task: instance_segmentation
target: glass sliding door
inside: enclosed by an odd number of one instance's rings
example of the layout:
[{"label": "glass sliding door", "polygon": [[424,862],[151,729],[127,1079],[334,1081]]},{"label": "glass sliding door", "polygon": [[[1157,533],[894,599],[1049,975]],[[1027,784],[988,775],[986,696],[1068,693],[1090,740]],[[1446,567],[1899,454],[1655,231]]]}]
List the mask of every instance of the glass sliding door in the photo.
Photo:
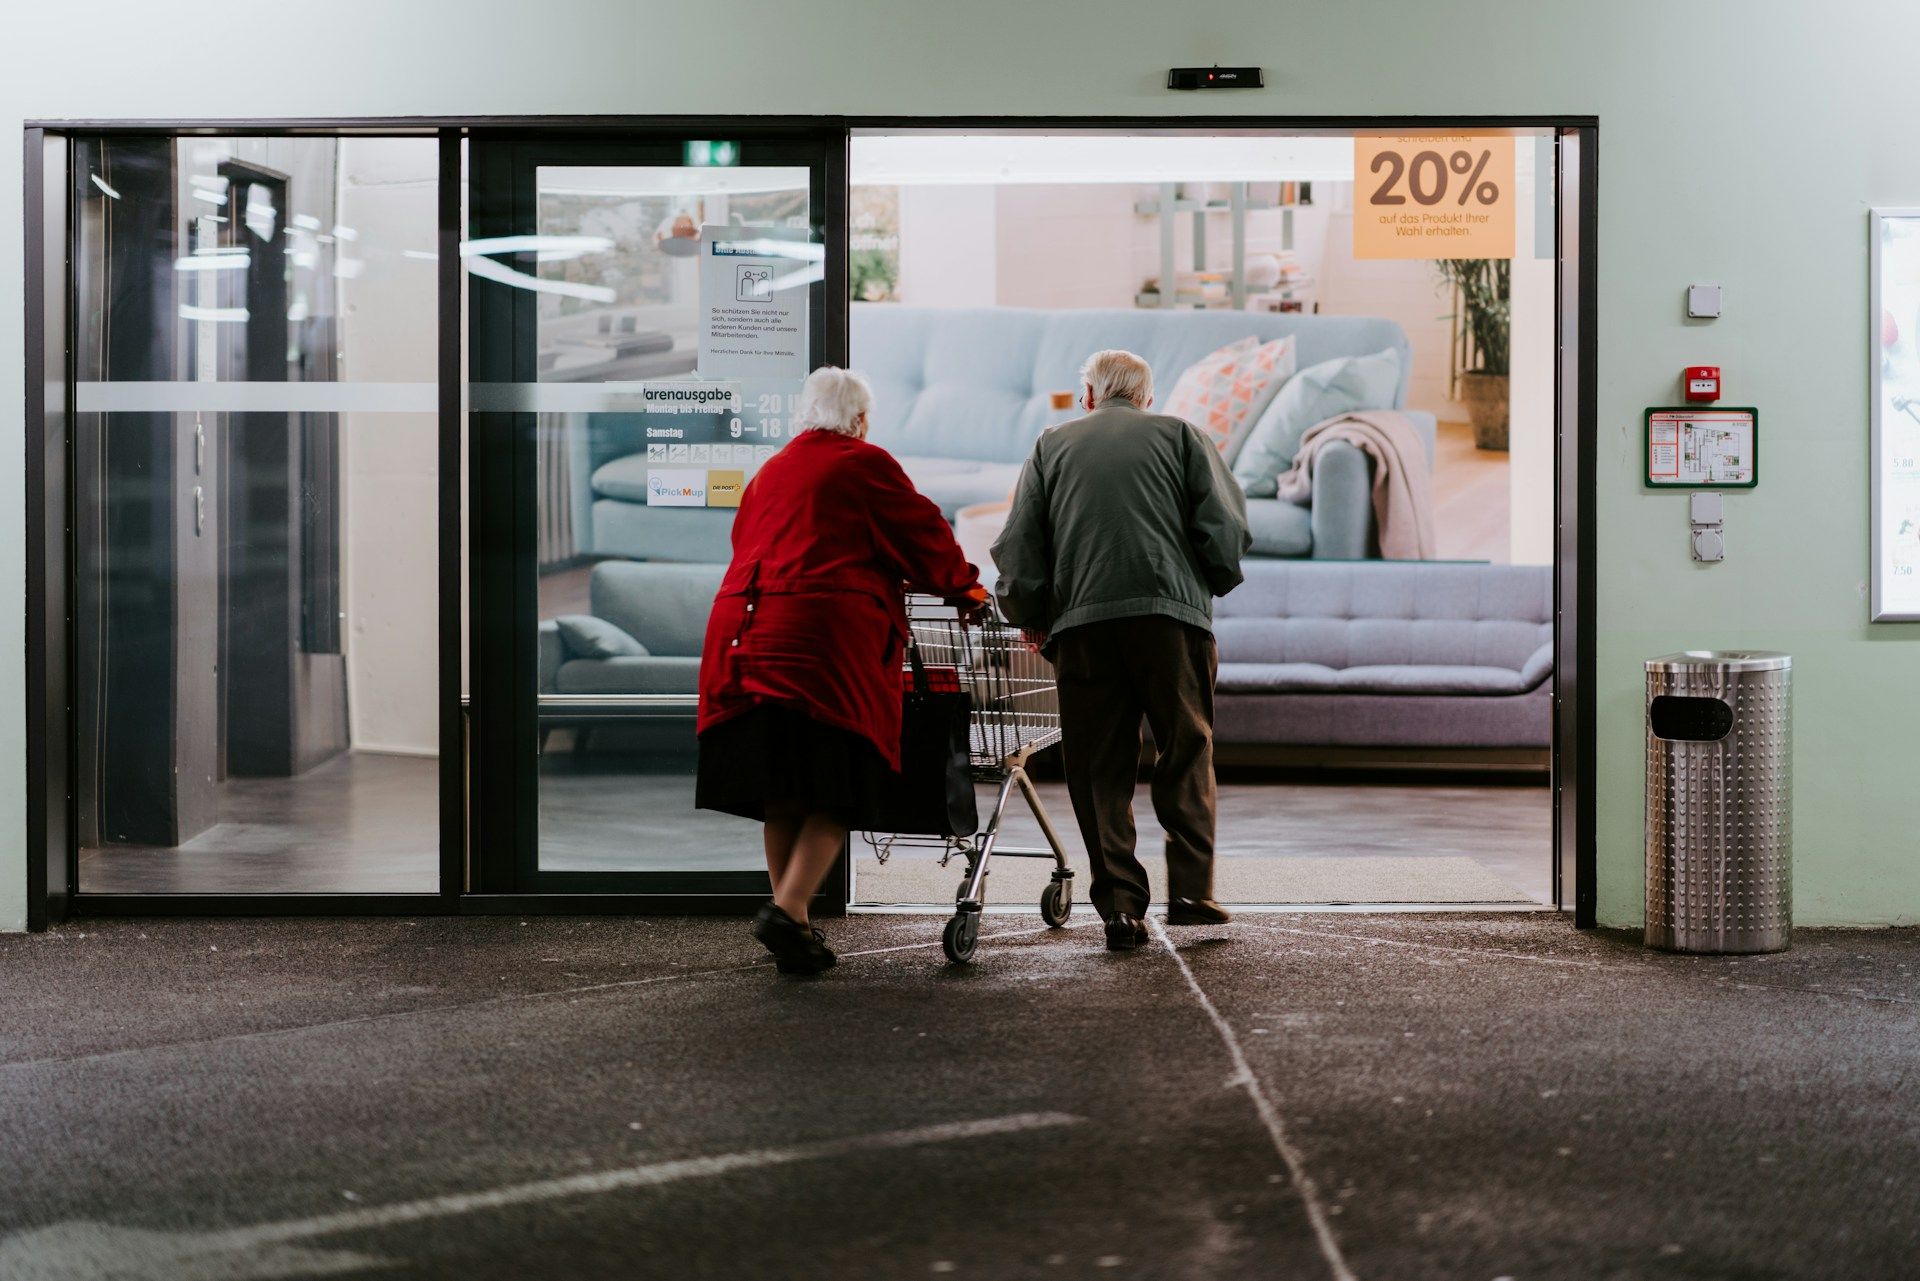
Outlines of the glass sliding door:
[{"label": "glass sliding door", "polygon": [[74,780],[78,891],[83,895],[436,894],[441,884],[439,482],[435,371],[438,150],[434,137],[86,135],[73,138],[70,187],[75,399],[71,436]]},{"label": "glass sliding door", "polygon": [[670,895],[764,894],[766,876],[756,825],[693,809],[699,655],[708,614],[729,558],[732,520],[746,482],[786,440],[799,384],[816,365],[843,360],[844,307],[829,308],[826,281],[845,269],[827,260],[827,142],[813,135],[707,141],[674,136],[607,143],[475,138],[470,147],[468,271],[475,633],[473,707],[474,888],[489,892],[623,892]]}]

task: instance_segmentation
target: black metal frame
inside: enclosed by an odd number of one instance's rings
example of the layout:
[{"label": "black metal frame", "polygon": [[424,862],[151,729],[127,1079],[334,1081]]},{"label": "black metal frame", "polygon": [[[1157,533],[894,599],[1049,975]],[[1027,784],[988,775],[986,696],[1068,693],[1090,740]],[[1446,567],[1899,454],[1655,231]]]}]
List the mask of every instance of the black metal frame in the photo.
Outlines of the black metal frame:
[{"label": "black metal frame", "polygon": [[[1597,924],[1596,689],[1597,426],[1598,136],[1597,121],[1561,129],[1561,147],[1556,148],[1556,196],[1570,177],[1577,187],[1573,201],[1556,198],[1557,337],[1556,402],[1556,500],[1554,753],[1555,903],[1568,904],[1566,877],[1571,870],[1574,926],[1591,929]],[[1570,286],[1578,305],[1569,313],[1564,294]],[[1564,163],[1564,147],[1576,148],[1571,165]],[[1563,328],[1570,318],[1578,331],[1569,339]],[[1563,392],[1570,377],[1576,390],[1570,399]]]},{"label": "black metal frame", "polygon": [[[1576,380],[1570,425],[1564,394],[1556,443],[1558,555],[1555,585],[1557,664],[1554,716],[1556,881],[1571,870],[1575,926],[1594,925],[1595,886],[1595,512],[1597,405],[1597,117],[1588,116],[1287,116],[963,117],[658,115],[219,120],[38,120],[25,127],[28,595],[27,674],[29,926],[38,930],[71,910],[102,915],[336,915],[739,911],[741,898],[728,893],[627,894],[616,884],[555,885],[556,894],[489,893],[468,884],[470,835],[489,824],[469,811],[471,729],[461,691],[462,587],[469,565],[460,535],[465,379],[462,372],[461,145],[469,135],[608,141],[615,137],[808,136],[825,140],[825,212],[828,248],[825,317],[830,351],[845,359],[849,305],[846,288],[847,144],[853,131],[1109,133],[1120,130],[1270,133],[1550,128],[1579,146],[1574,281],[1561,252],[1561,287],[1577,291],[1576,334],[1563,344],[1559,383]],[[52,173],[68,134],[436,137],[439,142],[439,333],[441,885],[430,894],[161,895],[77,894],[73,823],[69,618],[71,478],[65,465],[72,391],[70,298],[52,285],[52,264],[71,265],[64,173]],[[478,644],[482,621],[475,596],[473,639]],[[833,882],[844,903],[845,872]]]},{"label": "black metal frame", "polygon": [[66,445],[71,429],[68,353],[72,350],[67,189],[70,149],[64,138],[36,127],[25,130],[24,245],[26,330],[26,569],[27,623],[25,671],[27,926],[40,931],[67,916],[76,869],[71,784],[74,771],[69,685],[72,669],[70,612],[71,562],[68,521],[70,482]]},{"label": "black metal frame", "polygon": [[[662,907],[690,895],[738,895],[737,906],[747,910],[765,896],[765,874],[547,871],[539,866],[538,796],[542,710],[536,695],[536,653],[532,623],[537,616],[538,574],[531,551],[539,515],[536,477],[536,413],[474,413],[470,414],[474,442],[470,471],[469,522],[474,531],[472,597],[475,601],[471,793],[476,799],[471,884],[476,892],[662,895]],[[617,138],[475,130],[469,137],[468,232],[475,238],[526,233],[533,228],[536,169],[553,165],[678,165],[688,129],[632,131]],[[822,319],[810,334],[810,364],[846,364],[847,319],[845,241],[830,229],[844,223],[845,210],[829,198],[833,133],[818,130],[774,132],[728,126],[725,135],[742,146],[741,164],[804,167],[809,174],[809,204],[826,240],[825,279],[809,287],[809,308]],[[469,378],[478,383],[531,383],[538,380],[534,362],[535,297],[528,292],[477,279],[468,285]],[[690,697],[674,705],[602,709],[602,719],[692,721],[698,704]],[[531,253],[519,268],[532,271]]]}]

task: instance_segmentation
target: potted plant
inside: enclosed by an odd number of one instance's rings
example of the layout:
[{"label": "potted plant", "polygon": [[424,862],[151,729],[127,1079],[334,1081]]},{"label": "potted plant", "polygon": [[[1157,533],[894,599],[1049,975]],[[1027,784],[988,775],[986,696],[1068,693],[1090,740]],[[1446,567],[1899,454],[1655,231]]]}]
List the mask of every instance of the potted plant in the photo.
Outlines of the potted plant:
[{"label": "potted plant", "polygon": [[1461,373],[1461,385],[1479,449],[1506,450],[1508,446],[1509,412],[1510,260],[1504,259],[1439,260],[1436,265],[1441,278],[1458,291],[1461,302],[1460,323],[1468,340],[1467,359],[1471,365]]},{"label": "potted plant", "polygon": [[876,249],[858,249],[851,253],[849,261],[850,295],[854,301],[877,302],[891,300],[897,285],[896,274],[894,264],[883,251]]}]

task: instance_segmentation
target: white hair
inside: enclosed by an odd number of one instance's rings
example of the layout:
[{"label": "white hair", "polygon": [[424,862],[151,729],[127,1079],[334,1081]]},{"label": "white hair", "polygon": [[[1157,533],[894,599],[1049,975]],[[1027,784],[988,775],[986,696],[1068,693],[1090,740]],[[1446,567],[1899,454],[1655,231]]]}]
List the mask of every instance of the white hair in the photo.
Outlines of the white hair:
[{"label": "white hair", "polygon": [[870,412],[872,405],[872,389],[865,378],[851,371],[831,366],[824,366],[810,373],[802,386],[793,423],[795,431],[823,430],[851,436],[858,435],[854,422],[864,413]]},{"label": "white hair", "polygon": [[1096,405],[1110,398],[1121,397],[1142,408],[1151,400],[1153,387],[1151,367],[1142,357],[1125,350],[1109,349],[1096,352],[1088,358],[1081,370],[1082,381],[1091,391]]}]

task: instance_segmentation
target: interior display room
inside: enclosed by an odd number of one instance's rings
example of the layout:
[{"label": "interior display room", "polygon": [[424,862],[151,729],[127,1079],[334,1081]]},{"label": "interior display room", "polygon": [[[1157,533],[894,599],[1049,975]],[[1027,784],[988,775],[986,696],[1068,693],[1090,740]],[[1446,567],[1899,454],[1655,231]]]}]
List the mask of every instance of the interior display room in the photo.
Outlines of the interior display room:
[{"label": "interior display room", "polygon": [[[1595,914],[1602,925],[1636,926],[1642,905],[1642,659],[1684,647],[1755,647],[1789,651],[1796,665],[1796,919],[1805,924],[1915,922],[1920,909],[1904,740],[1920,716],[1912,625],[1867,622],[1867,208],[1920,204],[1920,169],[1910,146],[1904,52],[1920,40],[1920,11],[1885,5],[1780,11],[1759,24],[1731,2],[1676,9],[1641,1],[1572,11],[1519,4],[1264,6],[1241,1],[1175,9],[1128,0],[1097,6],[871,6],[836,0],[786,7],[719,1],[692,9],[583,2],[539,11],[491,3],[400,10],[351,0],[324,13],[264,11],[218,34],[151,7],[117,2],[30,10],[0,52],[0,166],[24,173],[21,127],[32,121],[577,116],[1111,119],[1176,122],[1181,113],[1306,123],[1320,120],[1590,117],[1599,120],[1596,413],[1591,435],[1594,665],[1578,675],[1594,719]],[[1688,556],[1685,497],[1642,487],[1639,452],[1643,408],[1675,402],[1683,366],[1719,364],[1731,403],[1763,407],[1768,468],[1758,488],[1727,497],[1725,562],[1699,565]],[[0,618],[0,652],[19,674],[0,702],[0,929],[28,924],[28,759],[45,745],[28,737],[25,617]],[[22,218],[0,221],[1,400],[22,413],[27,292]],[[24,449],[0,452],[0,590],[25,597],[28,508]],[[1164,90],[1167,65],[1261,63],[1269,89],[1182,95]],[[1721,284],[1725,314],[1712,322],[1685,319],[1686,285]],[[1697,93],[1702,49],[1723,49],[1730,72]]]}]

